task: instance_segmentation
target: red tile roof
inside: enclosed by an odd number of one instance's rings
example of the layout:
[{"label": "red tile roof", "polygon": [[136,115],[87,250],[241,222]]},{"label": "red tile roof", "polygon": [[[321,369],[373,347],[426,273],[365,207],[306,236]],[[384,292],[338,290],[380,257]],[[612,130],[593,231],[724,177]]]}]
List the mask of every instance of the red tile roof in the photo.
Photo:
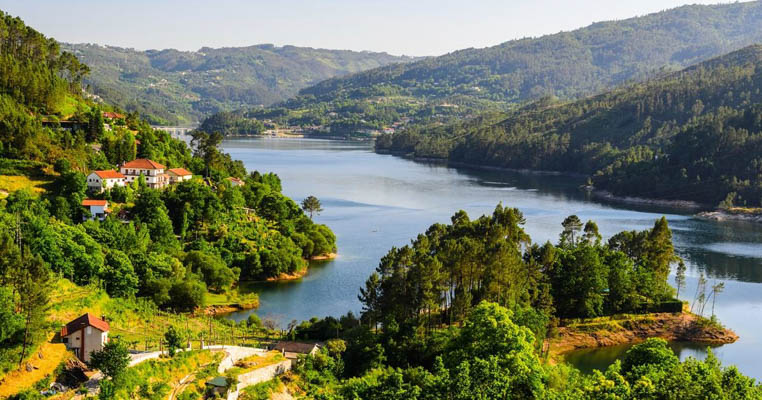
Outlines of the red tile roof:
[{"label": "red tile roof", "polygon": [[117,119],[124,118],[124,115],[118,113],[112,112],[103,112],[102,115],[105,118],[113,119]]},{"label": "red tile roof", "polygon": [[65,325],[61,331],[61,337],[64,337],[81,329],[88,326],[91,326],[104,332],[108,332],[110,328],[108,323],[101,319],[96,317],[89,313],[86,313]]},{"label": "red tile roof", "polygon": [[183,168],[173,168],[168,170],[176,175],[181,176],[186,176],[191,175],[193,174],[189,171]]},{"label": "red tile roof", "polygon": [[93,172],[102,179],[112,179],[125,178],[125,176],[119,172],[111,170],[97,170]]},{"label": "red tile roof", "polygon": [[126,163],[121,166],[124,168],[147,169],[165,169],[165,166],[149,159],[137,159]]},{"label": "red tile roof", "polygon": [[238,178],[234,177],[228,177],[227,179],[232,182],[234,182],[240,184],[244,183],[244,181]]},{"label": "red tile roof", "polygon": [[85,198],[82,202],[82,206],[88,207],[91,206],[105,206],[108,204],[107,200],[86,199]]}]

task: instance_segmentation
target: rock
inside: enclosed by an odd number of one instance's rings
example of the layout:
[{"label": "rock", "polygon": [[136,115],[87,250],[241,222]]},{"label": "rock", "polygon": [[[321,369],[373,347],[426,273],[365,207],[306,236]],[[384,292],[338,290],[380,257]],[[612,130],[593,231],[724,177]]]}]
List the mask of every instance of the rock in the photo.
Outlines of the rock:
[{"label": "rock", "polygon": [[85,382],[89,379],[84,371],[88,371],[88,367],[83,363],[80,360],[72,358],[67,360],[63,370],[59,375],[56,382],[68,387],[78,387],[81,383]]},{"label": "rock", "polygon": [[27,362],[25,368],[27,372],[32,372],[37,367],[34,367],[31,363]]}]

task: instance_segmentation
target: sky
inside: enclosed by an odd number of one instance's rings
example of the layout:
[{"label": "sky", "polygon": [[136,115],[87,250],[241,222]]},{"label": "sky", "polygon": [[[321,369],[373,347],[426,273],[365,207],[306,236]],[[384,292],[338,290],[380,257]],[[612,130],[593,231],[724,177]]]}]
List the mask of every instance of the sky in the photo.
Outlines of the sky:
[{"label": "sky", "polygon": [[713,4],[722,0],[450,0],[183,0],[130,0],[126,1],[96,0],[0,0],[0,10],[23,19],[28,25],[62,42],[100,44],[134,48],[139,50],[173,48],[184,50],[197,50],[202,47],[232,47],[266,43],[336,49],[382,51],[397,55],[426,56],[443,54],[463,48],[492,46],[512,39],[537,36],[571,30],[596,22],[642,15],[690,3]]}]

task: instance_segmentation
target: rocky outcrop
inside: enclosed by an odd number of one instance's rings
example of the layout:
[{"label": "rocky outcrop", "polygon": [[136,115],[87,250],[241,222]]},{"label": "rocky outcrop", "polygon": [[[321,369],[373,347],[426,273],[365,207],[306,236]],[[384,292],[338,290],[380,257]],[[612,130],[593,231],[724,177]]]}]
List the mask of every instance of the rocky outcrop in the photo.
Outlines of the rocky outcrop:
[{"label": "rocky outcrop", "polygon": [[570,351],[587,348],[593,348],[640,342],[650,338],[662,338],[669,341],[686,341],[716,345],[732,343],[738,340],[738,336],[732,331],[711,323],[704,319],[689,313],[658,313],[619,319],[611,319],[604,322],[596,322],[575,324],[559,328],[557,337],[551,340],[550,347],[550,352],[554,354],[562,354]]}]

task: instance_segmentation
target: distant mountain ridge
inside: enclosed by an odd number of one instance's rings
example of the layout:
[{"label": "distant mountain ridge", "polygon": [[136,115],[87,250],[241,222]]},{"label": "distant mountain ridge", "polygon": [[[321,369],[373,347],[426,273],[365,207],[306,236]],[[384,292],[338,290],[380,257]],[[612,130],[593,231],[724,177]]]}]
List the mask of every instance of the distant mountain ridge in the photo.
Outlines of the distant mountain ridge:
[{"label": "distant mountain ridge", "polygon": [[[532,38],[509,41],[493,47],[462,50],[405,64],[393,64],[353,74],[331,78],[301,90],[299,96],[274,106],[277,112],[251,110],[250,117],[275,119],[284,125],[319,124],[364,129],[379,129],[407,117],[415,122],[446,122],[454,118],[474,116],[485,110],[507,110],[515,105],[545,97],[557,97],[567,100],[598,93],[627,82],[638,81],[689,66],[752,44],[762,42],[762,2],[754,2],[712,5],[690,5],[629,19],[597,23],[572,31]],[[299,110],[289,116],[288,110]]]},{"label": "distant mountain ridge", "polygon": [[332,77],[361,71],[392,63],[412,61],[412,57],[394,56],[384,53],[318,49],[292,46],[277,47],[270,44],[212,49],[205,47],[197,51],[181,51],[172,49],[140,51],[126,48],[88,44],[64,44],[62,48],[73,53],[92,69],[86,81],[91,87],[91,91],[105,100],[129,110],[136,110],[152,118],[158,123],[187,123],[197,120],[206,114],[248,106],[268,105],[295,95],[300,89]]}]

